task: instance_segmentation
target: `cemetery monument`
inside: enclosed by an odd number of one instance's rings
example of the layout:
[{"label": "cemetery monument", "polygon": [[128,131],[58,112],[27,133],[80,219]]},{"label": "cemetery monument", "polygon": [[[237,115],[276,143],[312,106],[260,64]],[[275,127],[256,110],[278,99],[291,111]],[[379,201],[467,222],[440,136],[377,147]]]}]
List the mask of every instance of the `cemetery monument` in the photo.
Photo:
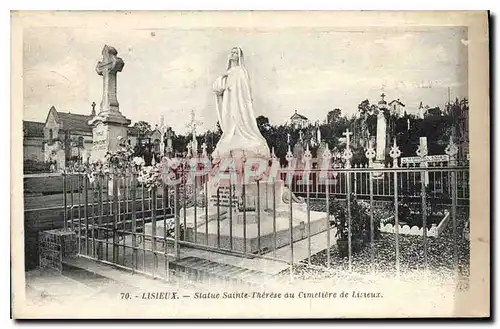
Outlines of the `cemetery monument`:
[{"label": "cemetery monument", "polygon": [[102,160],[105,156],[107,152],[116,152],[119,145],[118,137],[120,136],[126,139],[128,133],[127,128],[131,121],[120,112],[117,97],[117,73],[122,71],[124,64],[123,60],[117,56],[117,51],[113,46],[105,45],[102,51],[102,59],[97,63],[96,70],[97,74],[103,77],[103,90],[99,113],[88,122],[93,128],[93,144],[90,161]]},{"label": "cemetery monument", "polygon": [[[293,226],[293,241],[301,240],[308,235],[308,229],[313,234],[326,230],[326,213],[320,212],[308,211],[307,205],[302,199],[295,196],[278,176],[279,162],[271,152],[257,125],[253,107],[249,76],[244,64],[243,51],[238,47],[233,47],[230,52],[225,73],[216,79],[213,85],[217,113],[222,131],[222,135],[212,154],[212,169],[207,186],[198,187],[198,201],[207,196],[208,201],[207,205],[198,205],[181,211],[180,217],[187,219],[186,240],[194,242],[202,242],[214,246],[220,243],[220,247],[253,253],[274,249],[272,236],[276,230],[276,248],[290,244],[290,225]],[[157,233],[162,231],[161,223],[157,223]],[[146,230],[151,231],[150,224],[146,224]],[[290,210],[293,215],[290,222]],[[204,196],[206,190],[208,195]]]}]

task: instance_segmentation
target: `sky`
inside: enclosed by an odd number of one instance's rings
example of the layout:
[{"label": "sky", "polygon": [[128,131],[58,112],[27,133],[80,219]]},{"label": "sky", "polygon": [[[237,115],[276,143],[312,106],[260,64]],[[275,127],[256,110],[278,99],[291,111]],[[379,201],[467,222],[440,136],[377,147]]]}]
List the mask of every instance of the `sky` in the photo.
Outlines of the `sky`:
[{"label": "sky", "polygon": [[154,125],[163,114],[166,123],[178,133],[184,133],[192,110],[201,126],[198,130],[215,129],[216,117],[212,82],[225,72],[227,55],[233,45],[243,48],[246,67],[250,75],[255,114],[267,116],[272,124],[284,124],[296,110],[313,121],[324,121],[329,110],[339,107],[344,114],[353,115],[357,110],[357,105],[366,98],[375,104],[383,91],[388,101],[399,98],[410,112],[415,113],[421,100],[426,105],[443,107],[448,98],[448,89],[452,99],[467,97],[467,29],[457,27],[422,28],[410,30],[381,28],[373,29],[350,28],[324,29],[291,28],[276,30],[249,30],[237,28],[164,29],[110,30],[83,28],[59,28],[44,27],[24,30],[23,55],[24,98],[24,119],[44,122],[50,107],[55,106],[58,111],[85,114],[90,114],[92,101],[99,104],[102,96],[102,77],[97,75],[95,67],[105,43],[115,47],[125,64],[122,72],[118,73],[118,99],[121,112],[133,122],[144,120]]}]

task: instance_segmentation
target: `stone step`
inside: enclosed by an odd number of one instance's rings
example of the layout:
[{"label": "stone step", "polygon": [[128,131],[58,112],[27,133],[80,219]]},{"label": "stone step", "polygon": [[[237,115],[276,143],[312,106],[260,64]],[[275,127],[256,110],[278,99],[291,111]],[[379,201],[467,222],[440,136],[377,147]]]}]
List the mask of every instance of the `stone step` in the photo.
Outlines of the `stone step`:
[{"label": "stone step", "polygon": [[232,282],[245,285],[263,284],[263,283],[273,279],[273,275],[266,275],[265,273],[247,269],[245,268],[220,263],[194,257],[189,257],[179,261],[171,263],[171,267],[176,269],[176,274],[181,278],[185,278],[184,273],[188,273],[188,279],[198,282],[224,281],[228,282]]}]

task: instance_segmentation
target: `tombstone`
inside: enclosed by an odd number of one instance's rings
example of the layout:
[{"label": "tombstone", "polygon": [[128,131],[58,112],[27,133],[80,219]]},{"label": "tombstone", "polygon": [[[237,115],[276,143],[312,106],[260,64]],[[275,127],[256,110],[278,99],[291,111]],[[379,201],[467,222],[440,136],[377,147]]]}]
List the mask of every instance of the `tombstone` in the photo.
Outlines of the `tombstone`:
[{"label": "tombstone", "polygon": [[379,112],[377,116],[377,123],[376,146],[376,162],[384,162],[386,154],[385,155],[386,147],[386,139],[387,123],[384,114],[382,110],[379,110]]},{"label": "tombstone", "polygon": [[316,159],[317,157],[317,167],[318,169],[322,169],[323,168],[323,164],[324,158],[323,160],[323,155],[326,149],[328,149],[328,146],[326,142],[322,141],[319,146],[316,153],[317,154]]},{"label": "tombstone", "polygon": [[302,163],[303,161],[304,149],[301,143],[296,143],[293,148],[293,155],[296,161],[297,161],[296,166],[297,167],[299,167]]},{"label": "tombstone", "polygon": [[120,112],[117,97],[117,73],[122,71],[124,64],[123,60],[117,56],[117,50],[111,46],[105,45],[102,51],[102,60],[97,63],[96,70],[97,74],[103,77],[103,84],[102,99],[100,105],[100,112],[88,122],[93,128],[93,144],[91,156],[91,161],[103,160],[107,152],[113,153],[117,151],[119,146],[119,137],[127,139],[128,130],[127,128],[131,122]]},{"label": "tombstone", "polygon": [[[381,94],[382,99],[379,102],[379,111],[377,117],[376,139],[375,144],[376,150],[375,148],[376,154],[375,159],[372,163],[372,168],[383,168],[385,167],[387,136],[387,122],[384,113],[385,108],[386,110],[386,103],[384,99],[385,95],[384,93]],[[383,179],[384,176],[382,172],[376,172],[372,175],[374,179]]]}]

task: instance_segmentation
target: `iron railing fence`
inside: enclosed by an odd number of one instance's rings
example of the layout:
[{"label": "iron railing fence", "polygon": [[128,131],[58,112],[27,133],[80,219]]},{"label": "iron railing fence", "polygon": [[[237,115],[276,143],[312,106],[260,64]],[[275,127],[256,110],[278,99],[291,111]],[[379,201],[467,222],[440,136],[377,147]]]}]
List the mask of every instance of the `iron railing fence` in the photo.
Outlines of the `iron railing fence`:
[{"label": "iron railing fence", "polygon": [[[395,270],[399,274],[401,261],[401,249],[399,243],[402,234],[410,230],[403,223],[400,205],[406,200],[421,219],[420,239],[424,254],[422,266],[428,269],[429,235],[434,236],[439,233],[441,222],[429,227],[430,210],[429,199],[445,205],[446,221],[451,222],[453,250],[452,255],[454,269],[458,268],[458,247],[462,238],[458,225],[457,207],[461,204],[467,207],[469,192],[469,167],[449,166],[445,167],[371,168],[340,168],[323,172],[316,169],[305,171],[282,168],[277,179],[269,183],[257,181],[251,193],[243,184],[240,198],[235,197],[237,188],[232,182],[225,188],[218,188],[216,195],[208,195],[207,176],[191,182],[183,179],[177,184],[149,188],[138,181],[137,174],[119,175],[99,175],[92,181],[84,174],[64,174],[63,190],[65,227],[76,232],[79,255],[156,277],[169,280],[170,262],[180,259],[182,250],[200,249],[243,257],[267,259],[289,265],[292,277],[294,265],[311,264],[311,258],[318,250],[312,250],[312,238],[319,234],[325,234],[324,247],[327,268],[332,266],[332,244],[338,236],[339,227],[331,215],[332,203],[339,199],[346,205],[346,227],[348,268],[351,270],[358,237],[353,234],[360,222],[352,212],[352,204],[363,198],[368,210],[369,228],[365,228],[367,246],[370,250],[371,264],[375,266],[375,234],[381,218],[376,218],[377,202],[387,202],[391,214],[392,232],[394,236]],[[287,207],[278,209],[280,181],[295,194],[304,197],[305,217],[297,225],[295,202],[288,202]],[[307,257],[300,260],[294,258],[295,243],[299,241],[307,241]],[[246,196],[255,192],[272,196],[264,205],[259,197],[252,206],[248,206]],[[285,257],[278,251],[288,249]],[[212,208],[205,206],[212,203]]]}]

